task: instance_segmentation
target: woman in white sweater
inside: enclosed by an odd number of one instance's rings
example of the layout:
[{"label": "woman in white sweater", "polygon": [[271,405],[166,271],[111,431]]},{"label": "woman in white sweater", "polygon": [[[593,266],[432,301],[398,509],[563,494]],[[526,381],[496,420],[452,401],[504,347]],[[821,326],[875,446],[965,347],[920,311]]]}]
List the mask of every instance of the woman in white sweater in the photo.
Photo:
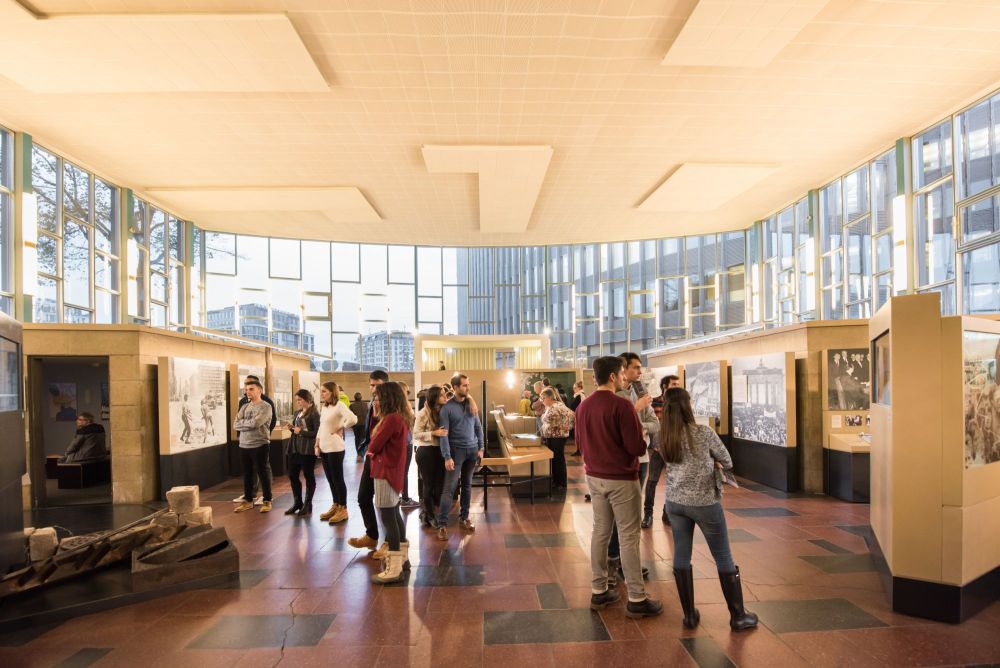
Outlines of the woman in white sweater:
[{"label": "woman in white sweater", "polygon": [[339,400],[340,389],[335,382],[327,382],[322,385],[320,392],[321,405],[319,430],[316,440],[316,453],[322,460],[324,471],[331,489],[333,503],[328,511],[320,515],[321,520],[328,521],[331,525],[346,521],[348,517],[347,506],[347,491],[343,468],[345,453],[344,429],[351,427],[357,422],[357,418],[352,411]]},{"label": "woman in white sweater", "polygon": [[433,384],[427,391],[425,405],[417,414],[413,434],[418,471],[422,481],[420,521],[423,528],[436,528],[435,517],[443,487],[445,475],[445,467],[439,444],[440,436],[447,436],[447,430],[440,427],[440,408],[449,401],[443,387]]}]

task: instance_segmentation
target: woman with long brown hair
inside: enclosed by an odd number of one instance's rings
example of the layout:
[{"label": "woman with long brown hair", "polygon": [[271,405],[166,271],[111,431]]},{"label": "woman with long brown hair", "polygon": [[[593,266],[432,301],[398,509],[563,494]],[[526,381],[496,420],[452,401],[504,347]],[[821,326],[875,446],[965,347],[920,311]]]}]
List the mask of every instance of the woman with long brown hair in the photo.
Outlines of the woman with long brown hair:
[{"label": "woman with long brown hair", "polygon": [[755,628],[758,616],[744,609],[739,568],[734,563],[730,549],[726,522],[721,502],[721,484],[717,482],[715,468],[732,469],[731,457],[713,429],[695,422],[688,392],[681,388],[670,388],[666,392],[661,420],[660,443],[666,470],[666,488],[667,510],[674,538],[673,572],[684,614],[683,625],[688,628],[696,628],[701,617],[694,605],[694,590],[691,558],[694,529],[696,525],[701,529],[717,566],[721,585],[731,617],[729,626],[735,631]]},{"label": "woman with long brown hair", "polygon": [[[286,451],[288,462],[288,475],[295,503],[284,514],[306,517],[312,514],[312,502],[316,486],[314,470],[316,461],[315,442],[320,424],[320,416],[314,405],[313,395],[307,390],[301,389],[295,393],[295,402],[298,409],[291,422],[285,426],[293,432]],[[306,479],[306,494],[303,502],[300,474]]]},{"label": "woman with long brown hair", "polygon": [[407,442],[413,415],[406,393],[400,383],[389,381],[375,387],[374,396],[374,409],[380,418],[367,448],[366,456],[370,457],[370,469],[375,491],[375,505],[379,510],[388,545],[388,549],[382,571],[372,577],[373,582],[384,584],[401,580],[403,571],[409,568],[408,553],[409,544],[405,539],[405,526],[400,507],[406,461]]},{"label": "woman with long brown hair", "polygon": [[426,390],[424,407],[417,413],[413,436],[418,473],[422,482],[420,502],[422,507],[419,516],[423,528],[436,528],[435,514],[439,503],[445,475],[444,460],[440,451],[439,438],[447,435],[447,430],[440,427],[440,409],[448,400],[447,395],[441,385],[433,385]]},{"label": "woman with long brown hair", "polygon": [[344,429],[352,427],[357,421],[356,415],[339,400],[340,389],[336,383],[329,381],[322,384],[320,394],[322,407],[320,415],[320,427],[316,442],[315,453],[321,458],[325,474],[331,489],[332,505],[326,512],[320,515],[321,520],[327,521],[332,525],[348,520],[347,501],[347,489],[343,469],[345,453]]}]

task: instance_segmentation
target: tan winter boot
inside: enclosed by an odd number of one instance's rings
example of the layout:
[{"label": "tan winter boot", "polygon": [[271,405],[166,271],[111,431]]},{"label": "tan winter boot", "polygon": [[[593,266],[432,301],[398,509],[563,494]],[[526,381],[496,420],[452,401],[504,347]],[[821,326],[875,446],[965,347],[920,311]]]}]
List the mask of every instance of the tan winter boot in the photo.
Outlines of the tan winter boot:
[{"label": "tan winter boot", "polygon": [[387,542],[383,542],[380,547],[369,555],[373,560],[385,560],[389,551],[388,544]]},{"label": "tan winter boot", "polygon": [[323,521],[327,521],[331,519],[336,513],[340,506],[336,503],[333,503],[329,509],[325,512],[320,515],[320,519]]},{"label": "tan winter boot", "polygon": [[372,581],[377,584],[387,584],[401,581],[403,577],[403,557],[402,552],[387,552],[386,568],[372,577]]},{"label": "tan winter boot", "polygon": [[347,508],[344,506],[338,506],[336,512],[330,517],[328,521],[330,525],[335,525],[344,522],[349,519]]},{"label": "tan winter boot", "polygon": [[402,569],[405,571],[409,571],[411,568],[409,557],[409,549],[410,545],[409,541],[400,541],[400,552],[403,557]]}]

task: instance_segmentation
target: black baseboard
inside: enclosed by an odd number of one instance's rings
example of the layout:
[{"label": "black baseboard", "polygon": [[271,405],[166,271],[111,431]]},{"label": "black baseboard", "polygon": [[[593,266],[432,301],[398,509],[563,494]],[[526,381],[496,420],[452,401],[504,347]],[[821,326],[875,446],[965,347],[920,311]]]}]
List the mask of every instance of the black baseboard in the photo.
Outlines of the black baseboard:
[{"label": "black baseboard", "polygon": [[958,624],[967,620],[1000,599],[1000,566],[965,585],[956,585],[924,581],[892,575],[878,541],[872,531],[865,539],[880,574],[893,611],[899,613],[946,623]]},{"label": "black baseboard", "polygon": [[797,492],[800,488],[798,469],[798,448],[777,446],[755,442],[733,437],[730,446],[730,450],[734,463],[734,472],[739,476],[787,492]]},{"label": "black baseboard", "polygon": [[868,503],[870,499],[870,455],[866,453],[852,453],[824,448],[825,483],[823,492],[842,500],[858,503]]},{"label": "black baseboard", "polygon": [[159,498],[165,498],[165,492],[175,486],[186,485],[199,485],[203,490],[229,479],[229,443],[196,449],[172,455],[160,455],[159,460],[160,485]]}]

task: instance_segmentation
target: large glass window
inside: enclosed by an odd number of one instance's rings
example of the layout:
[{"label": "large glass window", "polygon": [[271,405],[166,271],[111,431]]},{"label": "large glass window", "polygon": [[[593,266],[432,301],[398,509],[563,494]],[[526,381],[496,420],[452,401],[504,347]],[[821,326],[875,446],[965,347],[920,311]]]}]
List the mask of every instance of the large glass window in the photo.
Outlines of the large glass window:
[{"label": "large glass window", "polygon": [[10,316],[14,315],[13,302],[13,247],[12,230],[14,213],[13,208],[13,134],[4,128],[0,127],[0,311]]},{"label": "large glass window", "polygon": [[38,292],[34,299],[33,318],[35,322],[100,323],[107,324],[118,322],[119,282],[119,191],[116,187],[85,170],[38,146],[32,146],[32,187],[36,196],[38,216]]}]

